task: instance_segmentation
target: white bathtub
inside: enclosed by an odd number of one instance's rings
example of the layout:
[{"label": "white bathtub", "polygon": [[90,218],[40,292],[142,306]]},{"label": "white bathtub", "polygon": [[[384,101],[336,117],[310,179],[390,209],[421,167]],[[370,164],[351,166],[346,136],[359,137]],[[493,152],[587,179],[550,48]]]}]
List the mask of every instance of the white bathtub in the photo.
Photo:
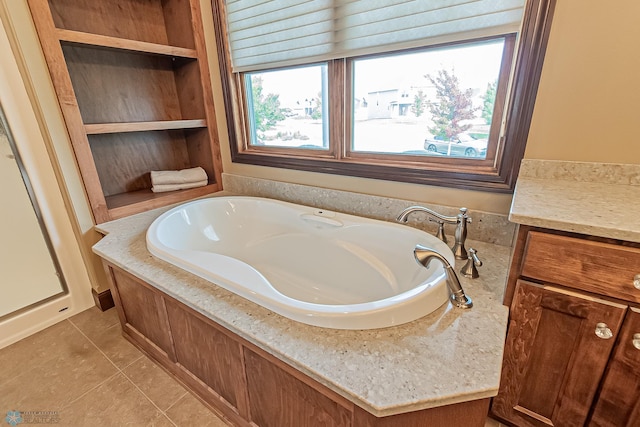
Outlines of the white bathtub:
[{"label": "white bathtub", "polygon": [[433,261],[427,269],[418,264],[412,252],[417,244],[430,247],[445,255],[453,266],[454,258],[449,248],[437,238],[411,227],[262,198],[242,197],[220,197],[193,201],[171,209],[156,219],[147,231],[147,248],[156,257],[182,268],[285,317],[311,325],[341,329],[363,329],[382,328],[409,322],[430,313],[449,300],[442,264]]}]

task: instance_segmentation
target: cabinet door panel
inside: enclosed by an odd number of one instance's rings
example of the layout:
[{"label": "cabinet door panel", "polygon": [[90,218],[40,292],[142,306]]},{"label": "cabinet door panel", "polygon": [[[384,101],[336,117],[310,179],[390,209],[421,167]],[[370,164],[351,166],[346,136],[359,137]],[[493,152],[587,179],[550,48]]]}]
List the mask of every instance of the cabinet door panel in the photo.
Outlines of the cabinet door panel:
[{"label": "cabinet door panel", "polygon": [[337,403],[260,356],[249,350],[245,349],[245,364],[249,396],[251,421],[261,427],[347,427],[351,425],[351,412]]},{"label": "cabinet door panel", "polygon": [[117,291],[117,300],[116,304],[122,312],[124,319],[124,328],[130,328],[139,333],[163,351],[170,359],[174,359],[172,344],[166,317],[166,313],[163,299],[157,292],[153,291],[143,282],[116,268],[109,268]]},{"label": "cabinet door panel", "polygon": [[589,425],[607,427],[640,426],[640,350],[633,345],[634,334],[640,334],[640,309],[631,308],[628,312],[618,338],[617,344],[605,375],[601,391],[595,406],[591,421]]},{"label": "cabinet door panel", "polygon": [[621,324],[627,307],[518,280],[511,308],[511,318],[507,336],[500,389],[492,405],[494,414],[519,426],[583,426],[615,340],[598,338],[595,334],[596,325],[601,322],[606,323],[615,336]]},{"label": "cabinet door panel", "polygon": [[175,303],[169,301],[166,303],[169,322],[174,342],[177,362],[180,364],[228,402],[234,408],[244,408],[244,396],[242,391],[244,386],[242,371],[241,346],[216,328],[183,309]]}]

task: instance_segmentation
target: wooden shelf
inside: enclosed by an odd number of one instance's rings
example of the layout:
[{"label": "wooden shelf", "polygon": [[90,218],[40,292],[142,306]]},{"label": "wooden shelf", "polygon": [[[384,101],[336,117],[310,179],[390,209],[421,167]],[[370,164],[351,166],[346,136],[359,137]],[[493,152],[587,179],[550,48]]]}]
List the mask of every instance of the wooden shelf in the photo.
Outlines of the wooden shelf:
[{"label": "wooden shelf", "polygon": [[[69,135],[95,222],[99,223],[199,197],[221,190],[221,161],[209,69],[199,0],[27,0],[43,50]],[[151,192],[150,170],[177,170],[201,166],[209,178],[208,186],[158,194]]]},{"label": "wooden shelf", "polygon": [[146,42],[96,34],[82,32],[57,28],[55,31],[57,36],[60,41],[75,43],[92,46],[118,49],[136,52],[194,59],[198,58],[196,50],[185,48]]},{"label": "wooden shelf", "polygon": [[89,135],[132,132],[154,131],[161,130],[184,129],[203,128],[207,126],[205,119],[195,119],[193,120],[178,120],[158,121],[138,122],[116,123],[106,123],[88,124],[84,125],[85,132]]},{"label": "wooden shelf", "polygon": [[202,187],[159,193],[155,193],[148,189],[118,194],[106,197],[106,201],[111,219],[118,219],[141,211],[140,205],[144,205],[144,210],[148,210],[204,196],[219,190],[217,184],[210,184]]}]

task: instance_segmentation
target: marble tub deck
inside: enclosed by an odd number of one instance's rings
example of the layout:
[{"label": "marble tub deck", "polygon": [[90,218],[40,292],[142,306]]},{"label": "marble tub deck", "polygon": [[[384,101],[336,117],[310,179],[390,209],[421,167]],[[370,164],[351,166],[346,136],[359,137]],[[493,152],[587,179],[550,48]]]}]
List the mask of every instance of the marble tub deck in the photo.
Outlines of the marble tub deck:
[{"label": "marble tub deck", "polygon": [[[145,234],[150,223],[168,208],[162,208],[99,225],[98,230],[107,235],[93,247],[96,254],[178,300],[333,390],[376,416],[390,415],[494,396],[498,391],[508,311],[502,303],[510,252],[510,247],[474,241],[466,245],[477,249],[484,263],[480,270],[481,278],[473,280],[460,277],[464,289],[474,302],[472,310],[454,309],[449,303],[431,314],[408,324],[383,329],[359,331],[326,329],[302,324],[276,314],[207,281],[153,257],[146,249]],[[461,262],[455,266],[458,271],[463,266]]]}]

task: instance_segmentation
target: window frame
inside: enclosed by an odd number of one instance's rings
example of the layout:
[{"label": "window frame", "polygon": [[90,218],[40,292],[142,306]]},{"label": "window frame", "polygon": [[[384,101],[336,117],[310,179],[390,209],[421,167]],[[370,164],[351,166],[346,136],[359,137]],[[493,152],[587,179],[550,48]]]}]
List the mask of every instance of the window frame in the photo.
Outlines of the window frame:
[{"label": "window frame", "polygon": [[[504,63],[500,73],[498,90],[505,91],[501,94],[507,97],[507,103],[496,103],[496,108],[505,108],[499,115],[494,111],[486,159],[469,159],[354,152],[346,145],[346,133],[351,131],[351,90],[346,77],[352,71],[351,62],[363,57],[332,60],[328,61],[328,80],[345,82],[335,91],[335,84],[329,86],[329,150],[319,150],[284,147],[250,146],[246,95],[244,91],[243,73],[232,73],[224,13],[224,0],[212,0],[215,33],[228,129],[232,162],[239,163],[402,182],[505,193],[513,192],[519,169],[520,162],[523,157],[534,105],[556,0],[531,0],[526,2],[516,56],[514,60],[510,90],[506,87],[509,79],[503,79]],[[509,48],[505,39],[505,55],[515,47],[516,41],[514,37]],[[500,132],[504,120],[504,134],[499,138],[495,135]],[[459,43],[467,43],[472,40],[466,40]]]}]

